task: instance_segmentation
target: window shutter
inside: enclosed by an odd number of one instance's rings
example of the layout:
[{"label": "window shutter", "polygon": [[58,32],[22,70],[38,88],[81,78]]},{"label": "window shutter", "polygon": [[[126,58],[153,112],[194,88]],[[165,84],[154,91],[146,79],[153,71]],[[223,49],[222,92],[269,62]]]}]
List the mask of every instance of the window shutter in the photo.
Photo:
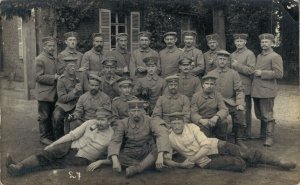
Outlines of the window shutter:
[{"label": "window shutter", "polygon": [[18,33],[18,41],[19,51],[18,49],[19,53],[19,59],[23,59],[23,45],[22,30],[22,18],[18,17],[17,19]]},{"label": "window shutter", "polygon": [[100,33],[103,33],[104,45],[104,50],[107,51],[111,50],[111,11],[107,9],[100,9],[99,16],[99,23],[100,29],[99,27]]},{"label": "window shutter", "polygon": [[131,25],[130,33],[131,39],[131,52],[132,52],[137,49],[138,49],[139,45],[138,47],[138,34],[140,30],[140,13],[138,12],[131,12],[131,17],[130,21]]}]

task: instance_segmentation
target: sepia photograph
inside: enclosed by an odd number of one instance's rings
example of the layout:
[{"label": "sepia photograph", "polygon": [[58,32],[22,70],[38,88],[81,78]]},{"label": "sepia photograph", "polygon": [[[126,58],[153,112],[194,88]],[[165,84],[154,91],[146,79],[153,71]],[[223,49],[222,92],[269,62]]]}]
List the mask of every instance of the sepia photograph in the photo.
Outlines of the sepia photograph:
[{"label": "sepia photograph", "polygon": [[288,185],[300,185],[300,137],[299,0],[0,0],[0,184],[7,185]]}]

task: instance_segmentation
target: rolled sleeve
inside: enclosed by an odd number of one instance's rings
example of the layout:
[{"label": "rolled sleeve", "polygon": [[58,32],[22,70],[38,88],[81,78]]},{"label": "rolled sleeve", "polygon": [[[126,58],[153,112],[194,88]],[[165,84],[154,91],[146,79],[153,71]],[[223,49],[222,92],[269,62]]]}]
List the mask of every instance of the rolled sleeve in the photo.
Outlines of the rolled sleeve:
[{"label": "rolled sleeve", "polygon": [[93,124],[91,123],[94,121],[90,120],[85,122],[84,123],[75,129],[71,131],[70,130],[70,134],[72,141],[76,140],[83,136],[85,132],[86,128],[89,124]]}]

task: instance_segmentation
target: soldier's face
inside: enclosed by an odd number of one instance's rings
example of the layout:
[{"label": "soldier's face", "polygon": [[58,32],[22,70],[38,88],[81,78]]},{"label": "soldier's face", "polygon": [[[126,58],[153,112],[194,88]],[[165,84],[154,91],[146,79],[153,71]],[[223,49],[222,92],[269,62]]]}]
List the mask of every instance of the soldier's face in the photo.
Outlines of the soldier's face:
[{"label": "soldier's face", "polygon": [[172,82],[168,83],[168,89],[171,94],[176,94],[178,90],[178,83],[176,82]]},{"label": "soldier's face", "polygon": [[104,74],[108,76],[113,76],[111,75],[115,74],[116,66],[114,65],[105,65],[103,70]]},{"label": "soldier's face", "polygon": [[171,121],[170,125],[173,132],[178,135],[182,134],[182,133],[184,129],[184,125],[185,125],[183,120],[174,120],[176,121]]},{"label": "soldier's face", "polygon": [[210,93],[214,92],[215,88],[215,81],[211,79],[208,79],[203,83],[202,88],[203,86],[203,91],[206,93]]},{"label": "soldier's face", "polygon": [[140,121],[140,119],[141,119],[144,112],[142,109],[130,109],[129,112],[129,117],[134,118],[132,119],[136,122]]},{"label": "soldier's face", "polygon": [[242,39],[236,39],[235,38],[234,43],[237,49],[241,49],[244,48],[247,42],[246,40]]},{"label": "soldier's face", "polygon": [[104,43],[103,38],[101,37],[95,37],[93,40],[93,46],[96,51],[100,52],[102,50]]},{"label": "soldier's face", "polygon": [[184,39],[184,44],[188,47],[189,47],[193,46],[194,42],[194,40],[195,40],[193,36],[185,36]]},{"label": "soldier's face", "polygon": [[218,61],[218,66],[221,68],[225,68],[227,64],[228,60],[228,57],[226,56],[219,56],[217,57]]},{"label": "soldier's face", "polygon": [[209,42],[208,40],[208,45],[210,49],[211,50],[215,50],[218,46],[218,42],[214,40],[210,40]]},{"label": "soldier's face", "polygon": [[177,40],[177,38],[171,35],[166,36],[164,39],[165,44],[166,42],[167,47],[171,48],[171,47],[175,46],[175,44]]},{"label": "soldier's face", "polygon": [[180,70],[184,73],[189,73],[191,69],[191,65],[188,61],[187,63],[183,63],[179,66]]},{"label": "soldier's face", "polygon": [[155,64],[151,64],[147,66],[146,65],[147,72],[148,74],[153,75],[156,73],[157,67]]},{"label": "soldier's face", "polygon": [[124,37],[122,37],[118,39],[118,46],[122,49],[126,50],[127,48],[128,39]]},{"label": "soldier's face", "polygon": [[66,68],[68,74],[73,75],[75,75],[76,69],[76,65],[74,64],[69,64]]},{"label": "soldier's face", "polygon": [[147,49],[149,46],[150,45],[150,41],[148,37],[143,37],[142,35],[139,39],[139,46],[143,49]]},{"label": "soldier's face", "polygon": [[97,120],[96,125],[98,130],[101,131],[99,130],[104,130],[108,128],[109,128],[109,119],[106,117],[98,117]]},{"label": "soldier's face", "polygon": [[99,82],[95,80],[89,80],[89,90],[92,95],[96,95],[98,93],[100,86],[100,82]]},{"label": "soldier's face", "polygon": [[124,84],[119,87],[119,88],[122,94],[126,96],[127,96],[131,95],[132,91],[132,86],[129,84]]},{"label": "soldier's face", "polygon": [[44,52],[46,52],[48,54],[53,56],[54,54],[56,43],[53,41],[49,41],[43,44],[43,48]]},{"label": "soldier's face", "polygon": [[75,49],[76,49],[77,43],[77,38],[75,37],[69,37],[65,40],[65,44],[66,44],[68,48]]},{"label": "soldier's face", "polygon": [[272,47],[273,43],[271,40],[267,39],[262,39],[260,43],[262,49],[265,50],[270,49]]}]

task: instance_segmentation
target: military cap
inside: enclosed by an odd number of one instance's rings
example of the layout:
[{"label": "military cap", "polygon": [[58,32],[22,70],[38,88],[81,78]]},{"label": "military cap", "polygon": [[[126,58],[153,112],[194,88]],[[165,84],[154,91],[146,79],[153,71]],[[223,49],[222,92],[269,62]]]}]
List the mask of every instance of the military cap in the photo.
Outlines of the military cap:
[{"label": "military cap", "polygon": [[117,40],[121,38],[122,37],[124,37],[128,38],[128,34],[126,33],[119,33],[116,37]]},{"label": "military cap", "polygon": [[68,32],[64,34],[64,37],[66,41],[69,37],[76,37],[78,40],[78,33],[73,31],[69,32]]},{"label": "military cap", "polygon": [[230,55],[230,53],[224,50],[220,50],[216,52],[218,56],[224,56],[229,57]]},{"label": "military cap", "polygon": [[143,101],[136,99],[135,100],[127,101],[129,110],[133,110],[142,109],[144,108],[144,101]]},{"label": "military cap", "polygon": [[107,56],[102,60],[101,64],[102,62],[102,65],[108,66],[112,66],[117,64],[117,61],[115,57],[113,56]]},{"label": "military cap", "polygon": [[238,34],[233,34],[233,38],[236,39],[240,39],[247,40],[248,36],[248,34],[240,33],[236,33]]},{"label": "military cap", "polygon": [[110,117],[112,116],[112,111],[104,107],[99,107],[98,109],[97,107],[96,116],[97,118]]},{"label": "military cap", "polygon": [[180,112],[173,112],[175,113],[167,114],[166,114],[168,117],[170,121],[170,122],[175,121],[182,120],[183,121],[184,120],[184,116],[186,116],[186,113]]},{"label": "military cap", "polygon": [[212,74],[208,74],[204,76],[203,75],[201,82],[202,80],[202,83],[210,79],[215,80],[219,79],[218,78],[218,77]]},{"label": "military cap", "polygon": [[260,35],[259,36],[260,41],[261,40],[266,39],[273,41],[275,40],[275,38],[273,34],[268,33],[264,33]]},{"label": "military cap", "polygon": [[124,77],[120,78],[117,82],[119,87],[126,84],[132,86],[133,86],[133,80],[131,78],[127,78]]},{"label": "military cap", "polygon": [[158,59],[158,57],[154,56],[147,56],[149,57],[145,57],[143,60],[143,62],[144,62],[146,66],[148,66],[152,64],[157,65]]},{"label": "military cap", "polygon": [[193,59],[187,56],[183,56],[185,57],[180,57],[178,61],[179,65],[182,65],[183,63],[187,63],[191,64],[193,61]]},{"label": "military cap", "polygon": [[99,82],[101,82],[101,80],[99,76],[95,74],[89,74],[89,80],[95,80]]},{"label": "military cap", "polygon": [[178,83],[179,81],[179,76],[175,75],[172,75],[165,78],[165,79],[167,83]]},{"label": "military cap", "polygon": [[175,32],[166,32],[164,35],[164,37],[171,35],[172,36],[177,37],[177,33]]},{"label": "military cap", "polygon": [[150,40],[151,36],[151,33],[147,31],[141,31],[143,32],[139,32],[138,35],[139,39],[141,37],[148,37]]},{"label": "military cap", "polygon": [[206,35],[206,38],[207,42],[212,41],[219,41],[219,35],[217,34],[213,34],[209,35]]},{"label": "military cap", "polygon": [[185,36],[191,36],[196,37],[197,35],[198,34],[194,31],[184,31],[183,34]]},{"label": "military cap", "polygon": [[54,42],[56,42],[56,39],[55,38],[51,36],[46,36],[48,37],[44,37],[43,36],[42,41],[43,44],[51,41]]},{"label": "military cap", "polygon": [[101,33],[93,33],[92,36],[93,40],[95,37],[103,37],[103,34]]}]

